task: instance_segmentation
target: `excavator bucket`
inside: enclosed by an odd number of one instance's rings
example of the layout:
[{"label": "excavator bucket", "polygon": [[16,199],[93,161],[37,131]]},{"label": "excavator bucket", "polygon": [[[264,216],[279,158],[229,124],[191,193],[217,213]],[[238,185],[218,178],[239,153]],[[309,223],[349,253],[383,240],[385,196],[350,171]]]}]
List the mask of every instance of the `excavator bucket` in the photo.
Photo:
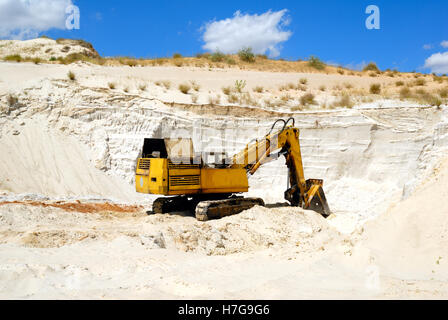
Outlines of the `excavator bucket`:
[{"label": "excavator bucket", "polygon": [[328,205],[322,186],[318,184],[313,184],[309,190],[305,208],[306,209],[312,210],[319,213],[325,217],[326,217],[330,216],[331,212]]}]

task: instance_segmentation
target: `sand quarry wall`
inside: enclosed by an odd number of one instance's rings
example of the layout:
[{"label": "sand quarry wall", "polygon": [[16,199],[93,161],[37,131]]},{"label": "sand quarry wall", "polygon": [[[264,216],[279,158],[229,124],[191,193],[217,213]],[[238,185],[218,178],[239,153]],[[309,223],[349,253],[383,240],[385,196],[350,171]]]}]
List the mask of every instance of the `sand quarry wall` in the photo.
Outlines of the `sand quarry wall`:
[{"label": "sand quarry wall", "polygon": [[[64,81],[45,80],[38,86],[25,89],[19,97],[20,103],[1,109],[0,149],[2,160],[0,166],[0,190],[15,193],[29,193],[55,197],[99,197],[133,202],[142,200],[132,189],[135,162],[145,137],[193,137],[196,150],[237,152],[253,139],[262,137],[276,119],[276,115],[250,110],[245,114],[213,114],[213,106],[198,109],[194,112],[188,107],[163,103],[156,99],[146,99],[138,96],[108,93],[104,90],[77,87]],[[321,178],[325,180],[325,190],[332,210],[336,213],[350,213],[359,220],[367,219],[385,211],[391,204],[408,196],[430,172],[448,145],[448,125],[446,109],[411,107],[405,108],[376,108],[293,114],[296,124],[301,130],[302,153],[306,178]],[[261,168],[250,180],[252,195],[262,196],[268,202],[283,202],[287,171],[282,158]]]}]

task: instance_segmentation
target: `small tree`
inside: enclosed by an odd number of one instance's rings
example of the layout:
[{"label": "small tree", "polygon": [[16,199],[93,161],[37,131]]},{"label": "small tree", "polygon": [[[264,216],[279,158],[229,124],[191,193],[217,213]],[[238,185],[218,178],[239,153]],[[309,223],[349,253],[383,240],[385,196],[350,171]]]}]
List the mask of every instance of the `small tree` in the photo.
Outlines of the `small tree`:
[{"label": "small tree", "polygon": [[255,62],[255,56],[253,52],[252,53],[252,48],[248,47],[246,48],[242,48],[238,53],[239,56],[241,60],[247,62],[251,63]]},{"label": "small tree", "polygon": [[380,71],[376,64],[377,63],[372,62],[371,61],[368,65],[363,68],[363,71]]},{"label": "small tree", "polygon": [[309,60],[308,61],[309,66],[313,67],[314,68],[319,70],[323,70],[325,67],[325,65],[318,57],[314,56],[310,56]]}]

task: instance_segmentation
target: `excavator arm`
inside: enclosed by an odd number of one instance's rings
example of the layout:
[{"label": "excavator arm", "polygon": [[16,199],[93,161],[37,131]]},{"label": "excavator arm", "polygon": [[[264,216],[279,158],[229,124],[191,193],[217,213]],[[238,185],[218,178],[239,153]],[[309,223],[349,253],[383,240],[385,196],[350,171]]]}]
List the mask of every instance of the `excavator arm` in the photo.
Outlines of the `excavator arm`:
[{"label": "excavator arm", "polygon": [[[264,138],[249,143],[243,150],[232,157],[232,168],[245,168],[248,174],[252,175],[264,164],[277,159],[282,155],[285,157],[289,175],[288,180],[288,188],[285,192],[285,199],[293,206],[299,206],[305,209],[313,210],[321,214],[326,217],[331,214],[323,189],[323,180],[317,179],[313,179],[305,180],[299,138],[300,130],[294,127],[294,119],[291,118],[287,121],[280,119],[275,122],[270,131]],[[278,123],[283,123],[283,127],[274,133],[272,132]],[[291,126],[288,122],[292,122]]]}]

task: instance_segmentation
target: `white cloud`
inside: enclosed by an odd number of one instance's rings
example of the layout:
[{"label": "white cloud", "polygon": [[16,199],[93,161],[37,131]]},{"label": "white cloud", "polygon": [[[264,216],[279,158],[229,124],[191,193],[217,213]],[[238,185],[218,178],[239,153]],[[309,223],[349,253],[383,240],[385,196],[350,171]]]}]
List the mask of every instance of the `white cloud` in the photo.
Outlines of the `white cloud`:
[{"label": "white cloud", "polygon": [[424,67],[427,68],[431,69],[431,72],[438,73],[448,73],[448,52],[443,52],[445,53],[436,53],[432,55],[428,58],[426,59]]},{"label": "white cloud", "polygon": [[433,48],[433,45],[431,44],[427,44],[423,45],[423,47],[424,50],[429,50]]},{"label": "white cloud", "polygon": [[259,15],[241,14],[240,10],[236,12],[233,17],[218,21],[208,22],[203,29],[204,30],[203,39],[205,43],[203,47],[205,50],[212,51],[218,50],[224,53],[234,53],[244,47],[251,47],[256,54],[264,54],[269,51],[269,57],[277,57],[280,53],[280,48],[279,44],[288,40],[293,33],[282,29],[291,22],[285,16],[287,9],[275,12],[269,11]]},{"label": "white cloud", "polygon": [[440,45],[445,48],[448,48],[448,40],[445,40],[441,42]]},{"label": "white cloud", "polygon": [[68,6],[73,4],[71,0],[0,0],[0,38],[15,39],[27,39],[37,37],[39,33],[53,28],[57,28],[61,29],[65,27],[66,16],[65,11]]}]

